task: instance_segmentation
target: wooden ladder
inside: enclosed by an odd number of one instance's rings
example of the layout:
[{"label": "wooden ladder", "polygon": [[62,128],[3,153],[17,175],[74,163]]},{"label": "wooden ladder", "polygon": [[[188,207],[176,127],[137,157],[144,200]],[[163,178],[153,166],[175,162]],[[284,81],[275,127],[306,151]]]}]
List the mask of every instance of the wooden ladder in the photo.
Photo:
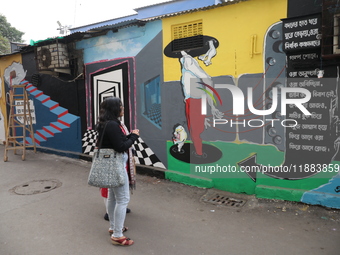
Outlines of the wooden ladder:
[{"label": "wooden ladder", "polygon": [[[34,152],[36,152],[36,145],[34,137],[34,133],[32,123],[32,119],[29,100],[27,91],[25,90],[26,85],[12,85],[10,92],[10,107],[9,120],[7,129],[4,159],[5,163],[8,159],[7,154],[9,150],[14,150],[15,155],[17,150],[22,150],[22,160],[25,160],[26,148],[34,147]],[[27,132],[29,137],[31,137],[32,142],[30,146],[26,141]]]}]

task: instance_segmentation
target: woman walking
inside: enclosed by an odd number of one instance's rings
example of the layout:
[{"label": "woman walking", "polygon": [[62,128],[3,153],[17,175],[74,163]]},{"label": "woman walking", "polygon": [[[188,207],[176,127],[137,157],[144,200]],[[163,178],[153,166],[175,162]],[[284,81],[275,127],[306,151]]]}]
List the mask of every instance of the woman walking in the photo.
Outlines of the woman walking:
[{"label": "woman walking", "polygon": [[[124,114],[124,107],[120,99],[115,97],[110,97],[103,101],[100,106],[99,121],[97,125],[97,130],[99,133],[99,138],[103,136],[101,148],[111,148],[120,153],[124,153],[124,160],[126,168],[125,175],[125,184],[122,186],[108,189],[108,193],[107,208],[109,217],[110,225],[109,231],[111,235],[111,240],[113,244],[127,246],[133,245],[134,241],[124,236],[123,234],[128,228],[124,226],[126,214],[127,206],[130,200],[130,189],[135,188],[135,177],[133,156],[131,146],[139,138],[139,130],[134,130],[130,133],[124,124],[119,120]],[[105,123],[107,128],[104,129]]]}]

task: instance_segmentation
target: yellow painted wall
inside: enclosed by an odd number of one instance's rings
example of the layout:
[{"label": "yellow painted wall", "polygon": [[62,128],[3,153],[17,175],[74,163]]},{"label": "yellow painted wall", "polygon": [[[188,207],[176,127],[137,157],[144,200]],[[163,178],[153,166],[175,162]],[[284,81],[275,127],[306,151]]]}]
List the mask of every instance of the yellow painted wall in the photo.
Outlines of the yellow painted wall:
[{"label": "yellow painted wall", "polygon": [[[251,0],[208,10],[163,19],[163,49],[171,40],[171,26],[178,24],[199,20],[203,20],[203,35],[215,37],[219,42],[219,46],[217,49],[217,54],[212,60],[212,66],[204,67],[209,76],[232,75],[235,77],[245,73],[263,73],[263,58],[262,54],[250,56],[251,42],[251,36],[257,34],[257,51],[263,52],[263,42],[265,33],[271,25],[286,17],[287,13],[287,0]],[[179,80],[181,75],[179,60],[164,56],[164,81],[168,81]]]},{"label": "yellow painted wall", "polygon": [[[5,120],[0,120],[0,131],[7,131],[7,120],[8,118],[6,110],[6,99],[5,84],[5,80],[4,75],[5,69],[15,62],[22,63],[22,61],[21,54],[16,54],[7,56],[0,58],[0,84],[1,88],[0,99],[0,110],[4,119]],[[5,137],[0,137],[0,142],[2,143],[5,139]],[[0,132],[1,135],[4,132]]]}]

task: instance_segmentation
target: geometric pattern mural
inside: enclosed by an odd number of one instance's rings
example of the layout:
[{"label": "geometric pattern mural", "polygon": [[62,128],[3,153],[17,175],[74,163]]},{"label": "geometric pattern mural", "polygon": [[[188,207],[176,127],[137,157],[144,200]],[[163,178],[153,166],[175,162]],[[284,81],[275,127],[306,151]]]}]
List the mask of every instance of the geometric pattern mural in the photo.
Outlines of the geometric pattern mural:
[{"label": "geometric pattern mural", "polygon": [[[36,130],[34,134],[34,139],[36,144],[43,146],[46,141],[50,138],[52,138],[57,134],[63,132],[63,130],[68,129],[73,125],[77,125],[76,120],[81,118],[68,112],[68,110],[60,106],[58,102],[53,101],[50,97],[46,95],[41,91],[39,90],[29,82],[24,79],[19,85],[26,85],[25,89],[36,99],[41,102],[42,105],[49,109],[51,113],[57,116],[57,120],[48,124],[50,125],[43,126],[41,130]],[[26,144],[33,144],[32,137],[26,137]]]}]

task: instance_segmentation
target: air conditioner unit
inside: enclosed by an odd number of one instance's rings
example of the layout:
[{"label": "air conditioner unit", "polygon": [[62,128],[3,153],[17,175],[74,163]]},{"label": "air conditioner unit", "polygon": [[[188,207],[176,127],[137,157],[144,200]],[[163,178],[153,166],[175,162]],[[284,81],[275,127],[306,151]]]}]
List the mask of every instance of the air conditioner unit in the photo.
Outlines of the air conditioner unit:
[{"label": "air conditioner unit", "polygon": [[37,67],[40,73],[41,72],[51,72],[70,73],[69,63],[69,59],[68,54],[67,45],[62,43],[57,42],[52,44],[37,47],[35,52],[37,61]]}]

